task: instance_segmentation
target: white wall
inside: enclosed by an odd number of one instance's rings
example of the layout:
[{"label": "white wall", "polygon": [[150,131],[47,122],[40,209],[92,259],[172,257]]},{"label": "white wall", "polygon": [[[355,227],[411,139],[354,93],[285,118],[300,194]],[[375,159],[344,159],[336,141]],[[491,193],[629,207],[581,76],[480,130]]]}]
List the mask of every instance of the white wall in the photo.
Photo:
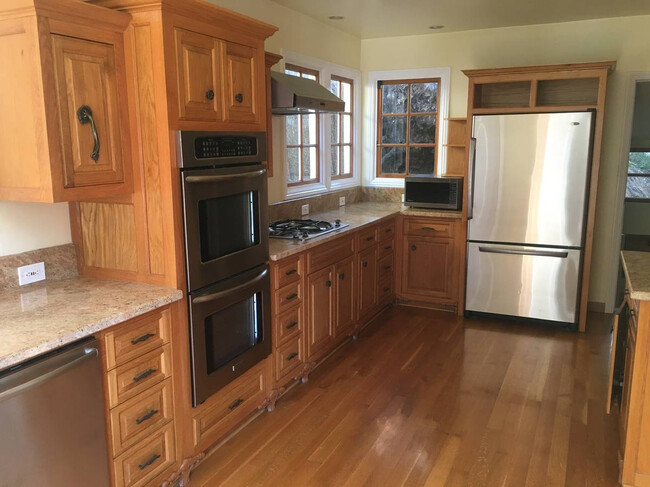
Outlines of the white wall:
[{"label": "white wall", "polygon": [[597,207],[589,300],[612,304],[609,281],[616,278],[611,275],[612,235],[614,231],[618,179],[623,176],[620,160],[623,120],[628,74],[633,71],[650,71],[650,51],[649,47],[650,16],[638,16],[554,24],[536,25],[406,37],[363,40],[361,54],[363,74],[369,71],[446,66],[451,66],[450,116],[466,116],[468,82],[461,69],[615,60],[618,68],[609,79]]},{"label": "white wall", "polygon": [[633,149],[650,149],[650,82],[637,82],[635,97],[631,147]]},{"label": "white wall", "polygon": [[32,250],[70,243],[71,239],[68,209],[67,203],[50,204],[44,203],[28,203],[0,202],[0,256],[15,254]]}]

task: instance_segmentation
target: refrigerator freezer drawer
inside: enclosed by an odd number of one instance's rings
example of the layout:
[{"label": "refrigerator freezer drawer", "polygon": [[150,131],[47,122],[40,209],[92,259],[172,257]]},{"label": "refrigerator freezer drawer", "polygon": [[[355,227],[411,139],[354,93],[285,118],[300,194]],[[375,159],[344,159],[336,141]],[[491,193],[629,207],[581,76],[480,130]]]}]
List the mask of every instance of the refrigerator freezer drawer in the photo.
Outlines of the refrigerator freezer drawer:
[{"label": "refrigerator freezer drawer", "polygon": [[489,244],[468,242],[466,305],[465,310],[571,323],[576,323],[578,292],[582,250]]}]

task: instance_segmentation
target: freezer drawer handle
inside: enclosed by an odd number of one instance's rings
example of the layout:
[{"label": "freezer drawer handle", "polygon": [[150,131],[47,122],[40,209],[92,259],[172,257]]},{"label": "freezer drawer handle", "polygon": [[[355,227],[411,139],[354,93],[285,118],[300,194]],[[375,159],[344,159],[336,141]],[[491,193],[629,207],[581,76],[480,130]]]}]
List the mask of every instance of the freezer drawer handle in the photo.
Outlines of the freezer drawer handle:
[{"label": "freezer drawer handle", "polygon": [[568,252],[564,251],[523,250],[514,249],[510,249],[487,247],[480,246],[479,249],[480,252],[490,253],[505,254],[517,255],[540,256],[547,257],[564,258],[568,258]]}]

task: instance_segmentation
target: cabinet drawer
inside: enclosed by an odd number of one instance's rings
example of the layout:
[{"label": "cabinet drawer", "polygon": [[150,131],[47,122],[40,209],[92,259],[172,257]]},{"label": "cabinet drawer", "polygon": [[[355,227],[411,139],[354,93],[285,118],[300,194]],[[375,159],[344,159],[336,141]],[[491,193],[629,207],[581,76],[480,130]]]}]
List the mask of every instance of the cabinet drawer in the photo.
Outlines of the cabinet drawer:
[{"label": "cabinet drawer", "polygon": [[276,288],[280,288],[285,286],[294,282],[300,281],[303,273],[302,266],[302,260],[300,256],[296,256],[284,260],[277,264],[275,283]]},{"label": "cabinet drawer", "polygon": [[393,255],[391,254],[386,256],[379,260],[378,265],[379,266],[378,271],[380,280],[393,275]]},{"label": "cabinet drawer", "polygon": [[113,455],[117,456],[124,450],[150,434],[173,419],[172,388],[171,379],[167,379],[155,386],[115,408],[110,411],[110,424]]},{"label": "cabinet drawer", "polygon": [[378,299],[380,303],[385,303],[383,302],[389,301],[393,294],[393,276],[388,276],[381,279],[378,284]]},{"label": "cabinet drawer", "polygon": [[162,430],[134,446],[116,458],[113,465],[115,485],[119,487],[127,487],[146,486],[155,477],[161,473],[175,462],[175,447],[173,423],[169,423]]},{"label": "cabinet drawer", "polygon": [[452,222],[433,221],[430,219],[406,219],[404,223],[404,230],[405,234],[410,235],[441,238],[452,238],[453,236]]},{"label": "cabinet drawer", "polygon": [[274,328],[275,330],[274,342],[276,347],[280,345],[301,332],[303,330],[302,319],[302,306],[298,306],[297,308],[293,308],[281,314],[275,318]]},{"label": "cabinet drawer", "polygon": [[275,313],[281,313],[285,310],[301,303],[303,298],[302,293],[302,286],[300,282],[298,282],[284,287],[275,292]]},{"label": "cabinet drawer", "polygon": [[264,377],[264,364],[249,371],[223,390],[217,393],[217,398],[214,405],[207,407],[193,418],[194,444],[201,450],[213,443],[261,405],[265,398]]},{"label": "cabinet drawer", "polygon": [[392,239],[394,235],[395,231],[395,219],[390,219],[392,220],[386,222],[379,225],[378,234],[378,238],[380,242]]},{"label": "cabinet drawer", "polygon": [[294,371],[304,362],[303,355],[303,341],[302,334],[298,336],[276,350],[274,354],[275,360],[275,375],[276,381],[279,381],[286,377]]},{"label": "cabinet drawer", "polygon": [[110,370],[162,345],[169,342],[170,332],[170,319],[169,310],[164,310],[133,321],[130,323],[104,335],[106,369]]},{"label": "cabinet drawer", "polygon": [[332,265],[352,255],[354,251],[354,239],[353,235],[340,237],[329,243],[318,246],[307,252],[307,273],[310,274],[325,267]]},{"label": "cabinet drawer", "polygon": [[170,345],[167,344],[108,372],[107,376],[109,401],[110,409],[128,399],[171,376],[171,352]]},{"label": "cabinet drawer", "polygon": [[358,232],[357,236],[358,240],[358,250],[363,250],[371,246],[377,242],[377,226],[371,226],[370,228],[364,229]]},{"label": "cabinet drawer", "polygon": [[381,242],[378,247],[378,258],[382,258],[387,256],[388,255],[393,255],[394,251],[394,242],[393,240],[387,241]]}]

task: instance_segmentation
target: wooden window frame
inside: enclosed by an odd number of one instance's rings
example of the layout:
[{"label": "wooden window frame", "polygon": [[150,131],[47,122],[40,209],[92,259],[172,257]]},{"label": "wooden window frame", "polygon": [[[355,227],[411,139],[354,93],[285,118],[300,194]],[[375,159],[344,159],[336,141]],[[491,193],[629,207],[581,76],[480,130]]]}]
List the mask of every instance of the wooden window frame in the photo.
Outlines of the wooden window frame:
[{"label": "wooden window frame", "polygon": [[[333,143],[330,140],[330,151],[338,151],[338,175],[331,174],[331,180],[342,180],[354,177],[354,132],[355,128],[354,119],[354,102],[355,104],[354,91],[355,87],[354,80],[338,75],[332,74],[330,80],[339,82],[340,87],[342,82],[350,85],[350,111],[345,111],[340,113],[332,114],[332,117],[338,118],[338,137],[339,143]],[[350,147],[350,172],[342,174],[343,164],[343,147]],[[350,143],[343,143],[343,116],[346,115],[350,117],[350,133],[349,135]],[[330,162],[330,172],[331,170],[331,160]]]},{"label": "wooden window frame", "polygon": [[[442,85],[442,80],[440,76],[433,78],[417,78],[384,80],[378,81],[377,92],[377,117],[376,164],[376,177],[381,178],[404,178],[410,175],[409,168],[409,149],[412,147],[434,147],[433,174],[435,174],[438,155],[440,148],[439,140],[440,134],[440,104]],[[411,115],[411,84],[437,83],[436,112],[419,112]],[[388,85],[397,85],[400,84],[408,84],[407,109],[406,113],[383,114],[383,86]],[[433,144],[410,143],[410,120],[412,116],[431,116],[435,116],[436,129],[435,140]],[[384,117],[392,117],[395,116],[406,116],[406,144],[384,144],[381,142],[382,136],[382,123]],[[382,173],[381,155],[382,147],[405,147],[406,152],[405,159],[405,174],[400,174]]]},{"label": "wooden window frame", "polygon": [[[288,169],[286,179],[288,187],[293,187],[313,184],[322,183],[322,177],[320,167],[320,116],[315,113],[315,129],[316,137],[315,144],[304,144],[303,132],[302,128],[303,124],[303,117],[308,117],[314,114],[297,114],[298,117],[299,145],[287,144],[285,136],[285,152],[288,153],[288,149],[299,149],[299,174],[300,180],[295,182],[288,182]],[[304,180],[303,151],[306,148],[315,148],[316,156],[316,178]],[[316,82],[320,82],[320,71],[293,64],[285,63],[285,71],[292,71],[300,73],[301,77],[305,74],[314,76]]]},{"label": "wooden window frame", "polygon": [[[624,200],[625,202],[640,203],[646,203],[650,202],[650,198],[627,198],[627,196]],[[637,177],[650,178],[650,173],[630,173],[628,167],[627,177]],[[650,148],[639,149],[638,147],[634,149],[630,149],[630,154],[635,152],[650,153]],[[627,180],[626,182],[626,194],[627,192]],[[629,160],[629,154],[628,157]]]}]

